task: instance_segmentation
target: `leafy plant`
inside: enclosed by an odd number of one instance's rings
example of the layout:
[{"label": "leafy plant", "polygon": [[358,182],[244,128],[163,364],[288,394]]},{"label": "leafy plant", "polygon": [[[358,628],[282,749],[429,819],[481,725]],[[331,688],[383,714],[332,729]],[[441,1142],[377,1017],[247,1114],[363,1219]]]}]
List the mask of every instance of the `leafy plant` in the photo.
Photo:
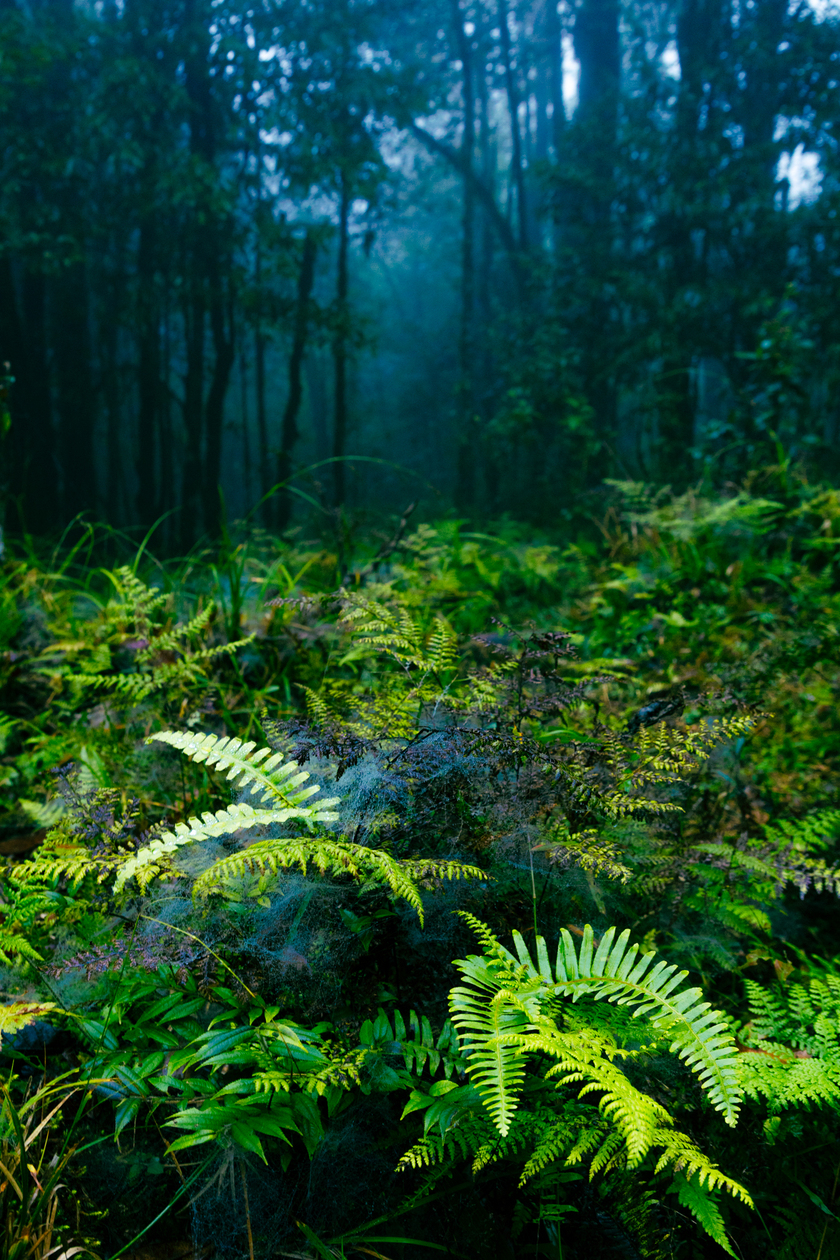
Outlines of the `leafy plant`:
[{"label": "leafy plant", "polygon": [[[211,735],[197,736],[164,731],[151,739],[171,744],[195,760],[228,771],[227,779],[249,789],[253,800],[270,803],[270,808],[255,808],[246,801],[177,825],[175,829],[161,832],[155,839],[122,864],[114,886],[118,894],[133,876],[143,889],[163,871],[165,859],[179,848],[212,837],[300,820],[312,831],[316,824],[334,822],[340,817],[333,808],[340,798],[329,798],[312,806],[303,803],[319,791],[318,785],[303,786],[310,774],[266,746],[254,752],[255,744]],[[310,862],[322,873],[372,878],[386,883],[394,896],[406,898],[423,921],[423,904],[416,882],[417,876],[482,878],[482,870],[452,862],[399,862],[383,851],[370,849],[347,840],[318,835],[311,838],[288,837],[257,841],[238,853],[217,861],[198,877],[193,886],[194,898],[225,890],[225,885],[246,872],[276,873],[279,868],[297,865],[304,871]],[[264,895],[264,888],[258,885],[258,895]]]},{"label": "leafy plant", "polygon": [[[3,576],[20,633],[0,662],[6,720],[0,733],[4,850],[0,936],[9,1028],[2,1052],[20,1056],[14,1022],[41,1011],[50,1025],[37,1070],[60,1078],[70,1057],[93,1088],[84,1139],[121,1143],[112,1180],[127,1167],[156,1172],[155,1214],[194,1183],[200,1213],[242,1181],[226,1244],[258,1256],[301,1249],[297,1218],[327,1250],[387,1249],[385,1237],[496,1255],[499,1244],[584,1254],[613,1241],[651,1260],[696,1247],[701,1232],[745,1256],[789,1260],[834,1248],[837,988],[830,951],[838,866],[837,643],[836,495],[800,488],[790,467],[786,489],[721,501],[612,487],[602,544],[553,545],[505,526],[491,539],[449,522],[421,526],[380,564],[350,563],[346,587],[330,590],[336,557],[256,538],[237,544],[232,589],[197,556],[172,573],[102,576],[78,557],[42,573],[34,559],[8,561]],[[244,647],[215,655],[220,620],[207,612],[215,588],[231,635],[240,624]],[[101,1227],[120,1246],[139,1225],[113,1212]],[[466,924],[478,931],[482,950],[468,959],[458,939]],[[106,1211],[94,1173],[81,1191]],[[270,1212],[292,1185],[283,1225]]]},{"label": "leafy plant", "polygon": [[[200,610],[184,624],[172,627],[159,623],[156,618],[168,601],[166,594],[156,592],[144,584],[129,567],[124,566],[112,574],[118,597],[106,603],[99,626],[94,623],[97,648],[94,657],[96,672],[73,672],[73,683],[79,687],[113,691],[122,702],[136,705],[155,693],[164,692],[170,698],[175,691],[195,690],[196,685],[206,682],[208,665],[224,656],[230,656],[252,640],[231,641],[213,646],[196,646],[206,635],[215,611],[212,603]],[[106,672],[112,667],[111,646],[123,646],[129,631],[134,634],[132,666],[117,673]]]},{"label": "leafy plant", "polygon": [[69,1080],[76,1075],[71,1072],[25,1094],[22,1102],[16,1103],[12,1097],[13,1078],[0,1084],[0,1170],[3,1180],[0,1190],[0,1232],[4,1256],[11,1260],[46,1260],[60,1251],[63,1257],[96,1256],[87,1245],[62,1243],[69,1236],[67,1226],[57,1221],[62,1188],[61,1179],[75,1153],[75,1147],[59,1138],[61,1114],[76,1096],[77,1085]]},{"label": "leafy plant", "polygon": [[[483,923],[467,916],[484,947],[482,954],[456,963],[467,983],[452,990],[449,1005],[467,1060],[466,1068],[499,1135],[507,1138],[519,1105],[530,1058],[550,1060],[543,1079],[559,1088],[580,1084],[579,1098],[600,1093],[598,1109],[609,1125],[607,1135],[577,1141],[567,1158],[573,1163],[588,1154],[593,1175],[621,1163],[632,1169],[657,1150],[656,1172],[670,1168],[680,1178],[681,1200],[731,1255],[712,1193],[722,1188],[749,1203],[748,1191],[718,1170],[686,1135],[677,1131],[668,1110],[634,1085],[620,1066],[622,1060],[633,1062],[665,1045],[689,1066],[714,1107],[731,1126],[737,1121],[740,1093],[736,1071],[736,1046],[726,1020],[703,1001],[700,989],[678,989],[687,974],[661,961],[653,966],[655,952],[640,955],[639,945],[629,946],[630,933],[608,928],[596,948],[592,929],[587,924],[578,952],[568,931],[563,931],[553,968],[544,939],[537,936],[537,962],[533,961],[520,934],[514,932],[515,956],[505,949]],[[602,1014],[601,1001],[630,1010],[640,1026],[634,1028],[627,1019]],[[528,1166],[532,1172],[549,1161],[545,1155]],[[548,1155],[556,1159],[564,1147],[560,1139]],[[569,1126],[560,1122],[562,1138],[569,1142]],[[560,999],[572,998],[569,1010]]]}]

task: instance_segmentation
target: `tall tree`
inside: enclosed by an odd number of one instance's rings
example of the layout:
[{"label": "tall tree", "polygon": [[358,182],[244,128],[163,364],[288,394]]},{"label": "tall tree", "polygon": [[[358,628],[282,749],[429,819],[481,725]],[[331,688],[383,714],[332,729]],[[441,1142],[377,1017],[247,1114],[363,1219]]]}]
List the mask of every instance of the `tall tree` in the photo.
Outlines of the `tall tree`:
[{"label": "tall tree", "polygon": [[317,241],[313,228],[308,228],[304,236],[295,308],[293,336],[288,366],[288,392],[282,420],[280,449],[277,464],[277,481],[281,488],[278,495],[277,525],[282,530],[288,526],[292,509],[292,497],[285,485],[291,475],[294,449],[299,436],[298,421],[303,394],[303,370],[307,339],[311,322],[310,308],[315,276]]}]

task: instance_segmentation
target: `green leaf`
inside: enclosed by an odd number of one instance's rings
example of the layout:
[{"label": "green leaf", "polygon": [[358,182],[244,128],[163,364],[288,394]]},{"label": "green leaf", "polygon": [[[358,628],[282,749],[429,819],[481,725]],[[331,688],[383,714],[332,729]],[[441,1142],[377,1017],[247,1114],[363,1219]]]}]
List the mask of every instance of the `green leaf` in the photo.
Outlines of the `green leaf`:
[{"label": "green leaf", "polygon": [[696,1174],[689,1179],[678,1173],[673,1179],[670,1190],[677,1193],[681,1205],[688,1209],[706,1233],[730,1256],[736,1256],[729,1240],[717,1200],[715,1192],[701,1184],[700,1177]]}]

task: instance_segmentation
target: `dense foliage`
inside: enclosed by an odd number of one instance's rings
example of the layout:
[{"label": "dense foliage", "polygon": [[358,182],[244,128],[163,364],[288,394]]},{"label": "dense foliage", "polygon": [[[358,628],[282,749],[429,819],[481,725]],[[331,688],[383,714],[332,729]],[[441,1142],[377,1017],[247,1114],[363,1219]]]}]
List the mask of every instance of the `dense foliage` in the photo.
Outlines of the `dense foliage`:
[{"label": "dense foliage", "polygon": [[729,497],[676,496],[617,482],[598,537],[542,541],[508,523],[485,535],[443,519],[377,542],[343,536],[341,555],[319,540],[291,545],[254,532],[214,554],[161,565],[142,548],[120,568],[97,562],[114,538],[92,534],[49,557],[11,548],[2,568],[2,815],[2,1225],[8,1257],[131,1254],[137,1234],[174,1256],[185,1238],[202,1255],[457,1255],[830,1257],[840,1253],[837,1223],[840,973],[836,944],[839,827],[837,731],[840,496],[781,465]]},{"label": "dense foliage", "polygon": [[782,449],[836,470],[838,400],[838,26],[836,5],[768,0],[551,0],[268,0],[240,7],[227,0],[0,1],[0,363],[12,376],[5,527],[41,534],[60,529],[77,514],[144,529],[163,516],[157,543],[172,555],[222,531],[225,504],[237,519],[261,504],[262,524],[285,528],[305,495],[325,507],[401,506],[409,478],[477,519],[507,512],[544,526],[610,475],[665,480],[682,490],[706,468],[735,481]]}]

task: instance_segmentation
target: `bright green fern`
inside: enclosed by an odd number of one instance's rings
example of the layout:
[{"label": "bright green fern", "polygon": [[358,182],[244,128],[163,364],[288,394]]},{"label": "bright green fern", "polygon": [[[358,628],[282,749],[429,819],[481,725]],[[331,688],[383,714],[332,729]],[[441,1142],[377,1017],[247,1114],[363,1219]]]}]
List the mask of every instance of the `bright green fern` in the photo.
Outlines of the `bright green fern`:
[{"label": "bright green fern", "polygon": [[[98,650],[89,655],[88,665],[94,667],[73,672],[72,679],[75,687],[110,691],[126,703],[135,705],[156,693],[168,694],[207,683],[207,667],[222,657],[231,655],[251,641],[253,637],[219,645],[201,645],[208,633],[215,610],[212,603],[201,609],[187,622],[170,628],[155,621],[169,597],[148,587],[126,566],[109,575],[117,589],[117,598],[109,602],[102,614],[99,624],[93,622]],[[140,646],[136,649],[130,670],[111,674],[111,649],[121,647],[130,633]]]},{"label": "bright green fern", "polygon": [[574,1002],[603,1000],[633,1009],[634,1018],[642,1018],[695,1073],[713,1105],[731,1126],[736,1123],[740,1096],[736,1070],[737,1049],[726,1020],[703,1001],[701,989],[676,990],[687,974],[662,961],[653,966],[654,952],[639,957],[640,946],[629,944],[629,929],[616,936],[616,928],[607,929],[596,950],[592,929],[587,924],[578,953],[568,930],[562,930],[553,971],[544,938],[537,937],[537,962],[535,966],[519,932],[513,933],[518,959],[501,945],[483,924],[469,915],[464,915],[485,945],[485,954],[455,964],[473,987],[454,989],[449,997],[454,1023],[470,1045],[471,1069],[500,1132],[506,1132],[506,1119],[516,1107],[517,1082],[524,1070],[522,1055],[541,1048],[532,1041],[536,1036],[547,1044],[557,1037],[561,1040],[543,1051],[557,1057],[564,1041],[555,1019],[561,1010],[556,998],[569,995]]},{"label": "bright green fern", "polygon": [[418,880],[433,878],[486,878],[482,869],[453,862],[419,859],[399,861],[381,849],[369,848],[329,834],[314,834],[318,825],[336,821],[338,797],[309,802],[320,790],[317,785],[304,786],[310,777],[295,761],[285,762],[282,753],[231,737],[168,731],[151,736],[147,742],[169,743],[195,761],[227,772],[226,778],[240,789],[248,788],[257,807],[245,801],[188,820],[156,835],[152,842],[127,859],[119,869],[114,889],[117,894],[135,877],[143,891],[155,877],[170,869],[169,860],[178,849],[208,839],[296,820],[308,829],[309,835],[258,840],[211,865],[193,884],[194,899],[223,892],[231,882],[257,872],[273,874],[286,867],[313,865],[322,874],[349,875],[357,879],[385,883],[395,897],[406,899],[423,921],[423,905]]},{"label": "bright green fern", "polygon": [[[621,1065],[667,1047],[694,1072],[709,1100],[731,1126],[736,1123],[741,1095],[737,1069],[737,1047],[725,1018],[703,1001],[700,989],[679,989],[686,973],[629,944],[629,933],[608,929],[598,945],[588,925],[578,950],[567,930],[563,930],[553,967],[543,937],[537,937],[537,961],[533,960],[520,934],[514,931],[515,955],[506,949],[482,922],[462,912],[483,945],[483,954],[455,962],[466,982],[450,991],[450,1010],[467,1058],[467,1072],[497,1133],[505,1140],[514,1130],[527,1077],[537,1064],[544,1080],[560,1089],[575,1085],[579,1101],[597,1094],[597,1112],[607,1127],[591,1126],[580,1133],[572,1149],[558,1128],[557,1142],[544,1135],[545,1154],[533,1157],[528,1171],[537,1171],[564,1150],[567,1165],[588,1160],[592,1176],[619,1167],[636,1168],[655,1151],[657,1173],[669,1170],[680,1177],[681,1200],[725,1249],[729,1251],[713,1196],[722,1189],[748,1203],[746,1190],[719,1170],[687,1136],[676,1129],[672,1116],[661,1104],[632,1084]],[[605,1002],[622,1009],[612,1012],[601,1005]]]},{"label": "bright green fern", "polygon": [[840,1108],[840,976],[829,973],[822,979],[811,978],[804,982],[765,988],[750,980],[745,981],[751,1018],[738,1029],[738,1039],[743,1049],[738,1059],[738,1073],[745,1094],[754,1100],[766,1102],[771,1119],[767,1132],[773,1133],[772,1117],[790,1108]]}]

